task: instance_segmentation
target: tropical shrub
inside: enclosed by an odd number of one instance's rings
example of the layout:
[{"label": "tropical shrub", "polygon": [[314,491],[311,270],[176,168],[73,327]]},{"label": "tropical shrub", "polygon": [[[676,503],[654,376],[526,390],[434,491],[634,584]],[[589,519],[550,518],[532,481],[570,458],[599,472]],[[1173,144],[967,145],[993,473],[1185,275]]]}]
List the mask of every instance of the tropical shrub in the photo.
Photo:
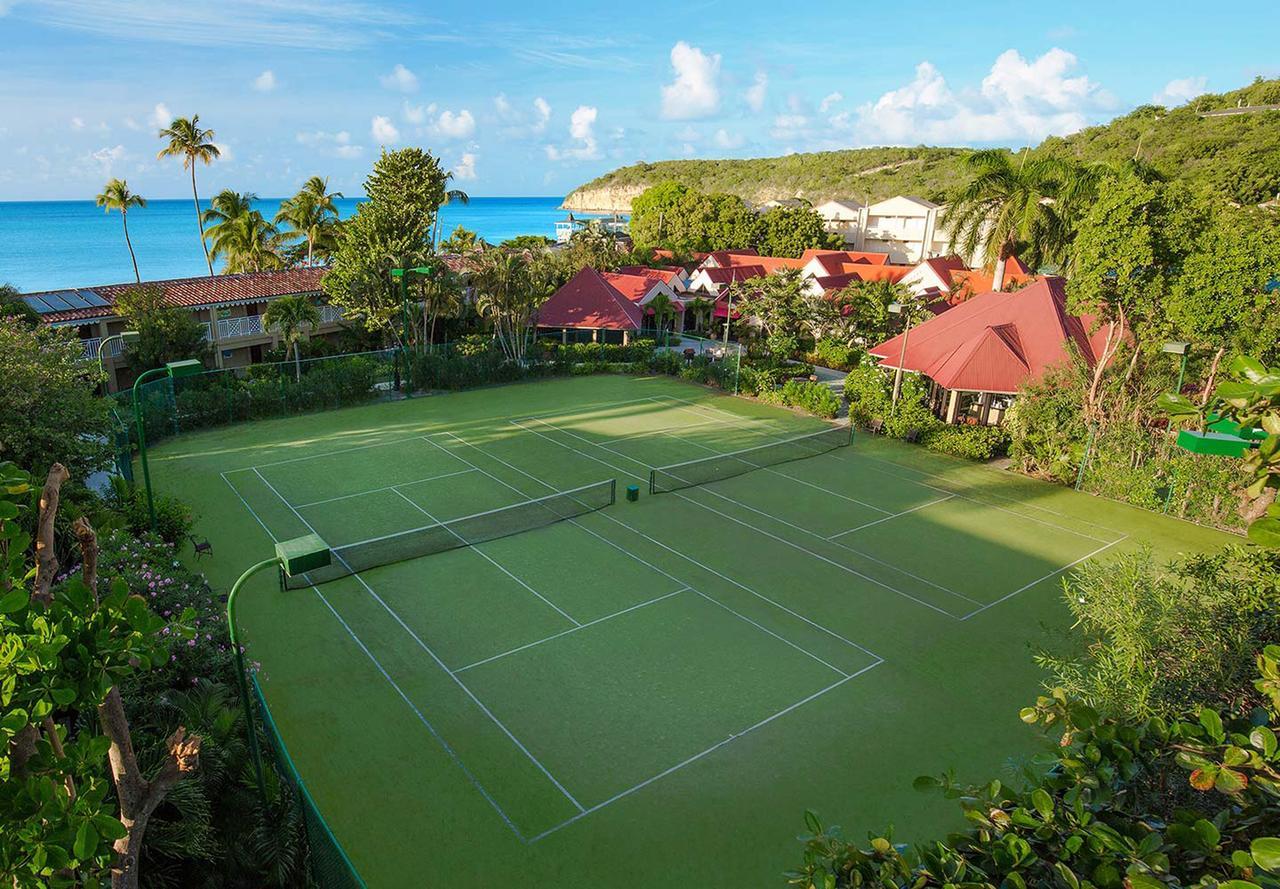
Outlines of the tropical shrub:
[{"label": "tropical shrub", "polygon": [[891,409],[891,382],[884,371],[874,366],[862,366],[854,369],[847,374],[844,384],[844,395],[849,404],[850,419],[860,426],[867,427],[874,419],[882,419],[888,415]]},{"label": "tropical shrub", "polygon": [[[113,477],[106,496],[106,506],[122,517],[130,534],[137,538],[152,530],[145,490],[118,477]],[[156,526],[154,532],[159,539],[171,546],[178,545],[187,539],[194,525],[195,517],[190,506],[177,497],[153,491]]]},{"label": "tropical shrub", "polygon": [[1265,703],[1253,686],[1255,652],[1280,636],[1280,568],[1274,552],[1231,545],[1213,553],[1182,556],[1166,565],[1157,565],[1149,548],[1127,553],[1110,560],[1084,562],[1063,585],[1063,599],[1075,618],[1074,629],[1084,636],[1084,652],[1075,653],[1080,643],[1075,631],[1066,642],[1074,654],[1067,656],[1043,653],[1037,659],[1068,694],[1110,716],[1139,719],[1156,716],[1169,719],[1204,706],[1244,713]]},{"label": "tropical shrub", "polygon": [[1040,726],[1057,736],[1044,764],[1028,765],[1018,789],[996,780],[982,785],[959,785],[952,775],[918,778],[914,786],[958,801],[968,826],[946,838],[909,847],[892,843],[891,833],[870,836],[866,845],[850,842],[809,812],[801,864],[787,876],[792,885],[822,889],[875,886],[879,889],[1041,889],[1263,889],[1280,885],[1280,839],[1273,835],[1280,820],[1280,748],[1276,713],[1280,706],[1280,647],[1272,646],[1259,655],[1257,687],[1267,706],[1243,715],[1206,708],[1171,721],[1158,717],[1140,720],[1100,716],[1095,709],[1056,688],[1022,711],[1022,721]]},{"label": "tropical shrub", "polygon": [[967,426],[939,424],[930,428],[922,437],[922,444],[930,450],[976,461],[988,461],[1006,454],[1009,444],[1009,434],[1000,426]]},{"label": "tropical shrub", "polygon": [[812,364],[835,369],[848,371],[858,367],[865,354],[864,350],[857,346],[837,338],[831,337],[824,337],[817,340],[812,351],[806,357]]},{"label": "tropical shrub", "polygon": [[840,401],[830,387],[822,383],[808,381],[790,380],[781,388],[782,403],[798,408],[822,418],[831,419],[837,415],[840,407]]},{"label": "tropical shrub", "polygon": [[1085,400],[1086,378],[1079,367],[1074,364],[1050,368],[1040,380],[1028,383],[1022,389],[1003,422],[1010,434],[1009,454],[1016,469],[1032,475],[1050,478],[1064,484],[1073,482],[1083,456],[1088,431],[1081,406]]}]

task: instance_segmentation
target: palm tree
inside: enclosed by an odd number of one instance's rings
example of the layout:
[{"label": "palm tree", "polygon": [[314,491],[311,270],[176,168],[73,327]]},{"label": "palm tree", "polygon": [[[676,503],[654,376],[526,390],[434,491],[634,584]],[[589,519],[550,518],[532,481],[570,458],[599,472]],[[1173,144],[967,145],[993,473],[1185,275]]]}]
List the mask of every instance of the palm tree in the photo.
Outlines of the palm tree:
[{"label": "palm tree", "polygon": [[280,240],[279,230],[252,206],[258,197],[252,193],[239,193],[227,188],[213,197],[208,210],[201,214],[202,226],[207,225],[203,236],[210,244],[209,252],[212,258],[226,257],[223,272],[229,274],[261,271],[280,268],[285,264],[277,251]]},{"label": "palm tree", "polygon": [[496,339],[507,357],[516,363],[523,360],[527,343],[529,326],[534,314],[553,289],[553,281],[543,261],[521,252],[496,249],[472,254],[468,260],[478,313],[492,325]]},{"label": "palm tree", "polygon": [[[438,237],[441,209],[448,204],[456,202],[468,206],[470,198],[465,192],[459,189],[447,189],[444,193],[444,201],[436,207],[435,219],[433,224],[432,241],[433,246],[438,243]],[[453,178],[452,172],[444,174],[445,185]]]},{"label": "palm tree", "polygon": [[184,169],[190,169],[191,181],[201,244],[205,254],[210,276],[213,276],[212,258],[204,237],[203,223],[196,184],[195,165],[197,160],[207,165],[220,156],[220,150],[214,142],[215,131],[200,129],[198,114],[188,118],[175,118],[168,127],[160,130],[158,134],[159,138],[169,140],[167,145],[158,152],[157,159],[182,156]]},{"label": "palm tree", "polygon": [[429,330],[424,330],[425,342],[429,345],[434,342],[434,334],[438,318],[444,314],[455,315],[461,311],[463,304],[463,280],[442,262],[433,267],[433,273],[422,285],[420,290],[424,314],[424,327],[429,316]]},{"label": "palm tree", "polygon": [[295,196],[284,201],[274,219],[275,223],[288,225],[292,230],[287,237],[304,240],[307,246],[306,265],[312,266],[317,249],[327,258],[332,246],[338,215],[335,201],[344,198],[339,192],[328,193],[328,179],[318,176],[312,176]]},{"label": "palm tree", "polygon": [[103,207],[108,214],[111,210],[118,210],[121,214],[125,238],[135,272],[136,281],[140,284],[141,280],[135,255],[127,227],[127,214],[130,208],[146,208],[146,199],[130,191],[125,180],[113,178],[105,184],[103,191],[96,198],[96,206]]},{"label": "palm tree", "polygon": [[278,327],[281,340],[287,349],[292,348],[295,360],[295,378],[300,382],[300,343],[305,337],[304,328],[313,328],[321,324],[321,313],[309,297],[301,294],[280,297],[269,304],[263,316],[264,327]]},{"label": "palm tree", "polygon": [[972,178],[952,194],[945,216],[953,242],[966,258],[982,252],[986,262],[994,264],[993,289],[1002,290],[1007,259],[1020,252],[1033,268],[1047,261],[1061,261],[1071,241],[1073,214],[1087,199],[1096,179],[1092,172],[1057,158],[1026,152],[1016,160],[1006,150],[990,149],[973,152],[965,161]]},{"label": "palm tree", "polygon": [[696,296],[687,303],[687,309],[693,314],[695,327],[699,332],[704,331],[714,307],[715,302],[702,296]]},{"label": "palm tree", "polygon": [[648,312],[654,316],[655,330],[662,331],[664,343],[668,339],[665,324],[667,318],[673,318],[676,314],[675,304],[666,293],[659,293],[646,306]]}]

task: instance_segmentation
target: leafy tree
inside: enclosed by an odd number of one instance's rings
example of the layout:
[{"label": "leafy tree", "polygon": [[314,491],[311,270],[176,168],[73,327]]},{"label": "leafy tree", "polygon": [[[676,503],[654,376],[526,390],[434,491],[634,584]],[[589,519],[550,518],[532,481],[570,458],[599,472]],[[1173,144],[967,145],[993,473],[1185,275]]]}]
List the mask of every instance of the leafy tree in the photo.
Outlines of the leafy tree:
[{"label": "leafy tree", "polygon": [[542,235],[519,235],[512,238],[502,241],[500,246],[507,249],[536,252],[548,250],[555,243],[552,239]]},{"label": "leafy tree", "polygon": [[664,340],[666,336],[666,323],[676,317],[677,313],[674,301],[664,293],[659,293],[644,307],[647,314],[652,317],[655,330],[662,330]]},{"label": "leafy tree", "polygon": [[28,304],[20,298],[21,294],[17,287],[7,283],[0,283],[0,319],[19,321],[26,326],[33,327],[41,323],[40,315]]},{"label": "leafy tree", "polygon": [[629,230],[634,243],[641,247],[666,245],[672,240],[668,235],[671,230],[668,226],[674,225],[677,207],[690,189],[674,181],[667,181],[653,185],[632,200]]},{"label": "leafy tree", "polygon": [[775,207],[760,215],[755,225],[751,243],[762,255],[774,256],[799,257],[806,249],[817,248],[837,249],[842,246],[842,237],[825,231],[824,222],[815,211],[806,207]]},{"label": "leafy tree", "polygon": [[867,281],[855,280],[829,298],[815,301],[814,326],[819,335],[834,336],[846,345],[860,344],[873,345],[888,339],[903,326],[901,316],[890,313],[888,307],[894,303],[912,308],[912,323],[918,322],[924,316],[916,310],[923,309],[921,302],[910,289],[900,284],[886,280]]},{"label": "leafy tree", "polygon": [[[113,889],[133,889],[139,885],[141,850],[149,821],[175,784],[197,769],[201,740],[180,726],[168,738],[143,777],[119,684],[169,661],[168,645],[176,629],[151,611],[142,595],[133,595],[122,581],[115,581],[104,595],[97,588],[98,545],[95,531],[83,517],[74,524],[81,560],[79,575],[55,587],[60,565],[53,537],[62,484],[69,478],[65,467],[55,463],[40,494],[35,569],[28,571],[27,550],[32,538],[22,529],[22,511],[30,501],[30,480],[10,463],[0,463],[0,625],[6,655],[0,666],[0,830],[0,874],[13,886],[97,885],[109,875]],[[188,635],[189,612],[175,627]]]},{"label": "leafy tree", "polygon": [[568,245],[557,253],[558,274],[562,284],[584,267],[591,267],[601,271],[609,271],[618,269],[626,260],[623,244],[616,235],[593,223],[573,233]]},{"label": "leafy tree", "polygon": [[136,257],[132,245],[127,226],[127,213],[132,208],[146,208],[146,199],[130,191],[125,180],[111,178],[104,187],[104,191],[95,198],[97,206],[105,208],[106,212],[117,210],[121,215],[124,234],[135,272],[136,282],[141,283]]},{"label": "leafy tree", "polygon": [[1015,159],[1005,150],[992,149],[975,152],[964,160],[968,180],[952,193],[946,215],[946,223],[959,252],[966,257],[981,253],[995,267],[993,289],[1002,290],[1005,262],[1018,253],[1034,268],[1045,262],[1062,262],[1072,238],[1074,216],[1087,203],[1094,177],[1084,169],[1057,158],[1029,152]]},{"label": "leafy tree", "polygon": [[310,177],[296,195],[283,201],[274,219],[277,225],[286,225],[291,229],[282,236],[282,240],[294,239],[306,244],[305,265],[312,266],[317,255],[321,260],[327,260],[331,255],[339,222],[336,202],[344,196],[339,192],[328,192],[328,179],[318,176]]},{"label": "leafy tree", "polygon": [[64,330],[43,326],[32,328],[15,324],[0,324],[0,412],[0,459],[29,467],[51,459],[61,462],[82,479],[110,464],[108,403],[97,397],[98,373],[96,363],[84,361],[82,343]]},{"label": "leafy tree", "polygon": [[212,199],[210,208],[202,214],[203,223],[208,226],[203,236],[211,243],[210,254],[212,258],[225,258],[223,272],[229,274],[279,269],[284,265],[277,249],[281,242],[280,232],[253,205],[258,197],[252,193],[238,193],[228,189],[220,192]]},{"label": "leafy tree", "polygon": [[139,372],[161,366],[171,361],[190,359],[205,360],[210,349],[204,328],[185,307],[166,305],[163,289],[155,285],[144,285],[127,289],[116,298],[117,310],[127,321],[130,328],[140,333],[137,342],[125,346],[128,363]]},{"label": "leafy tree", "polygon": [[536,311],[555,289],[556,272],[548,257],[531,257],[525,254],[502,250],[491,250],[471,255],[469,262],[471,282],[474,288],[476,307],[480,315],[492,328],[495,338],[506,357],[513,362],[523,361],[529,338],[529,328]]},{"label": "leafy tree", "polygon": [[302,294],[294,294],[280,297],[270,302],[263,317],[263,323],[265,327],[278,329],[280,337],[287,349],[292,348],[295,362],[295,380],[301,380],[300,358],[300,343],[306,336],[306,328],[315,329],[321,322],[321,314],[311,298]]},{"label": "leafy tree", "polygon": [[347,317],[360,321],[369,331],[376,331],[406,346],[417,343],[418,326],[406,327],[399,289],[390,276],[391,268],[427,265],[432,254],[432,233],[438,209],[444,202],[447,178],[436,157],[420,148],[405,148],[390,152],[384,150],[364,184],[368,199],[359,205],[355,214],[342,225],[330,270],[321,282],[331,303],[344,309]]},{"label": "leafy tree", "polygon": [[196,184],[195,167],[197,160],[207,165],[220,156],[220,150],[214,142],[215,134],[212,129],[202,129],[199,125],[199,115],[194,115],[190,118],[175,118],[168,127],[160,129],[158,137],[169,142],[158,152],[157,159],[182,156],[184,169],[190,170],[192,190],[198,225],[200,242],[205,254],[210,276],[213,276],[212,258],[204,234],[204,224]]},{"label": "leafy tree", "polygon": [[484,240],[479,237],[477,233],[459,225],[454,230],[450,236],[440,243],[439,248],[443,253],[465,254],[481,250],[488,246]]},{"label": "leafy tree", "polygon": [[686,302],[686,309],[693,315],[695,331],[704,331],[708,328],[716,302],[703,296],[696,295]]},{"label": "leafy tree", "polygon": [[758,320],[765,335],[769,351],[778,359],[789,358],[798,348],[800,339],[810,323],[811,312],[803,278],[800,271],[795,269],[783,269],[776,273],[750,279],[743,283],[744,295],[740,304],[741,314]]}]

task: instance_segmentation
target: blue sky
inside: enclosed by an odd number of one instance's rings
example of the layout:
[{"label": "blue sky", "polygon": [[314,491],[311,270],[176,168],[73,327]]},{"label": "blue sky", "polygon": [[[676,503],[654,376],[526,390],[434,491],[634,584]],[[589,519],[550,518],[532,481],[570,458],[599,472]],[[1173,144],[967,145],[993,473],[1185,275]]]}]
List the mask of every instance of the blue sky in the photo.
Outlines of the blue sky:
[{"label": "blue sky", "polygon": [[310,174],[328,175],[337,189],[356,195],[381,145],[421,144],[441,156],[463,187],[475,195],[558,195],[615,165],[680,157],[744,157],[881,144],[1033,144],[1047,134],[1070,132],[1154,100],[1176,105],[1203,91],[1224,91],[1280,72],[1274,37],[1280,16],[1276,3],[1236,2],[1226,20],[1202,5],[1137,2],[1046,4],[976,2],[895,4],[728,2],[406,4],[355,0],[224,0],[204,4],[153,0],[0,0],[0,200],[92,198],[109,176],[127,177],[134,190],[152,198],[183,197],[188,184],[179,163],[155,161],[157,121],[198,112],[224,149],[224,159],[198,172],[205,195],[227,186],[268,196],[290,193]]}]

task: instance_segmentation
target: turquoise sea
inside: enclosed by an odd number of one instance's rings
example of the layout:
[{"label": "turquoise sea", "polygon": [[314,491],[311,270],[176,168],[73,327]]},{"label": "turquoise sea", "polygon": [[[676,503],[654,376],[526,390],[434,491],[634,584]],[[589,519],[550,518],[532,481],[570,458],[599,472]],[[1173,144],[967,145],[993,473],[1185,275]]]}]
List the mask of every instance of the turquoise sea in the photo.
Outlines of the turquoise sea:
[{"label": "turquoise sea", "polygon": [[[133,281],[133,270],[123,236],[119,213],[106,214],[91,201],[45,201],[37,202],[0,202],[0,283],[10,283],[25,291],[100,285]],[[144,281],[198,275],[206,272],[192,200],[149,200],[147,207],[129,212],[129,229]],[[441,214],[441,238],[460,224],[494,244],[523,233],[554,237],[554,221],[564,218],[559,197],[473,197],[469,205],[448,205]],[[259,200],[258,209],[271,219],[279,207],[279,198]],[[339,201],[340,214],[345,218],[354,212],[357,199]]]}]

